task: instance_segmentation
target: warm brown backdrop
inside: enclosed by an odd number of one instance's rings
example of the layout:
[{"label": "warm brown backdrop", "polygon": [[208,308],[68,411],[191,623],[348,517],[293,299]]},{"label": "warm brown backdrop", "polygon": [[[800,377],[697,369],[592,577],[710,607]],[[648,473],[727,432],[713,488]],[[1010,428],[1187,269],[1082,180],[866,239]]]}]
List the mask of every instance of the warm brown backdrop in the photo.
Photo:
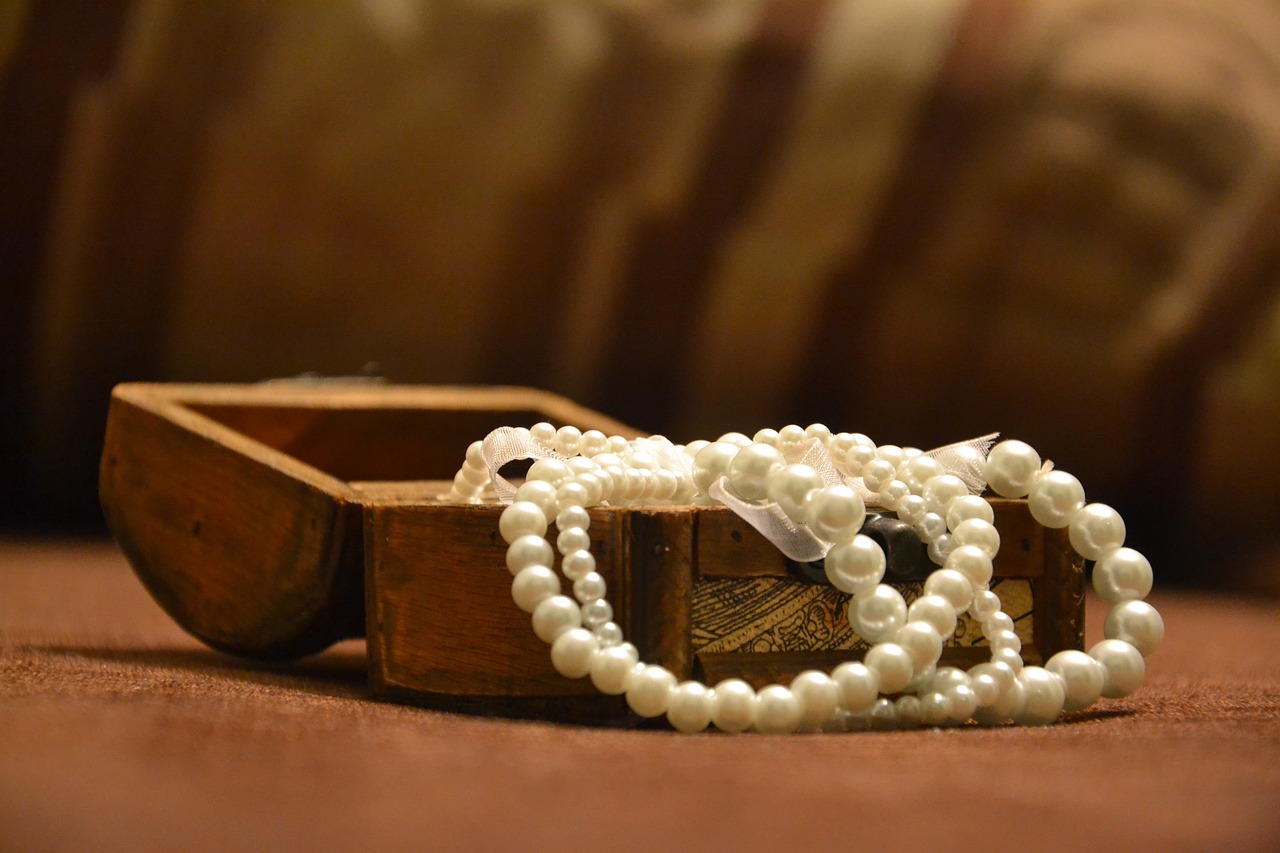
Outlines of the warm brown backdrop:
[{"label": "warm brown backdrop", "polygon": [[680,437],[812,419],[922,446],[997,429],[1025,438],[1081,477],[1093,496],[1127,509],[1136,543],[1162,558],[1166,578],[1276,587],[1266,569],[1280,524],[1280,13],[1274,0],[771,0],[761,3],[379,0],[357,3],[17,0],[0,11],[0,471],[0,509],[9,528],[95,520],[93,481],[108,388],[121,379],[252,380],[311,371],[343,375],[374,361],[397,382],[529,383],[557,390],[639,426]]}]

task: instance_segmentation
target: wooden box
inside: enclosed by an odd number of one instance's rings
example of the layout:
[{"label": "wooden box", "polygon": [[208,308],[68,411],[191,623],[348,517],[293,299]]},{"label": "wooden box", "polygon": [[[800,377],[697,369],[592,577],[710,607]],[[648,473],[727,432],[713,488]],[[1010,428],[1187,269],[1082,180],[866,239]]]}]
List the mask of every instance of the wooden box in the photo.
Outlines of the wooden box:
[{"label": "wooden box", "polygon": [[[142,582],[181,626],[215,648],[250,658],[282,658],[316,652],[341,639],[366,636],[371,688],[378,695],[460,709],[583,719],[624,715],[622,700],[597,694],[587,680],[571,681],[555,673],[525,614],[513,605],[497,520],[502,506],[450,504],[443,498],[468,444],[498,426],[550,421],[634,436],[633,430],[554,395],[529,389],[417,387],[319,382],[280,382],[255,385],[121,385],[114,390],[101,469],[101,498],[108,522]],[[680,677],[742,677],[758,686],[860,656],[865,647],[846,624],[846,596],[812,579],[813,571],[792,564],[745,522],[723,507],[592,508],[591,543],[620,625],[647,661],[662,663]],[[1069,548],[1064,533],[1035,525],[1022,501],[992,500],[1002,538],[993,584],[1022,639],[1024,656],[1031,662],[1083,643],[1083,563]],[[949,641],[943,660],[966,665],[983,658],[980,630],[966,620]],[[896,583],[911,600],[928,566],[915,554],[891,554]]]}]

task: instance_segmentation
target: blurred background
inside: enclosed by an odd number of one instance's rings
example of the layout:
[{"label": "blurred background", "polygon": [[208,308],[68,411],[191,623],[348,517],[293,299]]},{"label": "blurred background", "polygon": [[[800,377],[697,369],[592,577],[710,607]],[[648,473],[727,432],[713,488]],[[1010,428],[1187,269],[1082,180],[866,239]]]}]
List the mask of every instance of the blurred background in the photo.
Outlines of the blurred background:
[{"label": "blurred background", "polygon": [[0,0],[0,517],[7,532],[101,532],[95,469],[111,385],[125,380],[250,381],[308,373],[353,375],[372,362],[393,382],[527,384],[546,388],[675,440],[812,421],[924,448],[995,430],[1030,442],[1130,520],[1130,542],[1154,555],[1162,581],[1280,593],[1280,3],[1275,0],[325,0]]}]

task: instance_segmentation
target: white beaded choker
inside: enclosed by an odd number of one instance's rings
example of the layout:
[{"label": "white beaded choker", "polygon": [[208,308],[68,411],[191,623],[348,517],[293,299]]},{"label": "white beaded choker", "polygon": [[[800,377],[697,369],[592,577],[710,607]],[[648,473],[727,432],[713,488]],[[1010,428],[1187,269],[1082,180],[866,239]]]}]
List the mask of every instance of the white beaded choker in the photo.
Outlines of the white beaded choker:
[{"label": "white beaded choker", "polygon": [[[553,666],[568,679],[588,677],[601,693],[625,696],[630,709],[644,717],[665,716],[674,728],[691,734],[712,725],[723,731],[779,733],[963,724],[1050,724],[1062,714],[1133,693],[1144,679],[1146,658],[1159,646],[1165,630],[1159,613],[1143,600],[1152,587],[1152,567],[1142,554],[1124,546],[1125,524],[1107,504],[1086,503],[1082,485],[1021,441],[1003,441],[984,453],[994,436],[934,451],[875,444],[863,434],[833,433],[822,425],[761,430],[752,438],[736,433],[679,446],[659,437],[635,440],[541,422],[530,429],[506,427],[471,445],[448,498],[477,504],[488,488],[508,504],[499,521],[516,606],[531,614],[534,633],[549,645]],[[624,641],[589,547],[589,505],[705,505],[727,503],[790,556],[824,556],[826,577],[850,597],[847,616],[854,631],[871,645],[862,662],[843,662],[829,674],[806,670],[787,686],[774,684],[757,691],[738,678],[708,686],[696,681],[679,682],[664,666],[640,663],[635,645]],[[1070,543],[1082,557],[1095,562],[1092,585],[1112,607],[1104,626],[1105,639],[1086,652],[1062,650],[1040,667],[1024,665],[1014,624],[989,586],[1000,539],[990,504],[979,495],[987,487],[1004,498],[1027,498],[1032,517],[1048,528],[1068,528]],[[878,542],[861,533],[867,505],[879,505],[913,526],[938,568],[924,582],[923,594],[908,606],[898,589],[883,583],[886,557]],[[938,665],[944,642],[964,612],[980,623],[992,658],[967,670]],[[501,477],[499,468],[518,457],[535,459],[518,489]],[[554,565],[558,550],[560,571],[572,582],[573,597],[564,595]],[[546,536],[551,520],[558,530],[554,550]]]}]

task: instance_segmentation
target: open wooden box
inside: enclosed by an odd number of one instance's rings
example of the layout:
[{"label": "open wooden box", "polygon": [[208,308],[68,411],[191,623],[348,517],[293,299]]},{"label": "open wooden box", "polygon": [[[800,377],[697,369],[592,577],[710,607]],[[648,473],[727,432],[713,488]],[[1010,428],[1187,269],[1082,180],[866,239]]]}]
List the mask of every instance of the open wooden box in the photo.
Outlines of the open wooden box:
[{"label": "open wooden box", "polygon": [[[343,638],[367,637],[371,689],[380,696],[486,712],[582,719],[624,716],[623,702],[556,674],[525,613],[510,602],[510,581],[496,524],[502,506],[454,504],[443,499],[468,445],[497,427],[548,421],[632,436],[636,431],[555,395],[531,389],[391,386],[378,384],[286,381],[252,385],[121,385],[114,390],[101,468],[101,499],[108,523],[142,582],[181,626],[210,646],[249,658],[283,658],[316,652]],[[791,564],[751,527],[724,507],[592,508],[591,547],[610,589],[617,620],[646,661],[661,663],[681,678],[742,677],[758,686],[860,656],[865,646],[847,627],[844,596]],[[992,586],[1015,621],[1029,663],[1083,644],[1083,562],[1071,551],[1064,532],[1043,529],[1032,520],[1024,502],[993,499],[1002,541]],[[965,621],[949,642],[943,661],[967,665],[985,657],[979,627]],[[907,571],[894,580],[909,600],[919,593],[921,575]]]}]

